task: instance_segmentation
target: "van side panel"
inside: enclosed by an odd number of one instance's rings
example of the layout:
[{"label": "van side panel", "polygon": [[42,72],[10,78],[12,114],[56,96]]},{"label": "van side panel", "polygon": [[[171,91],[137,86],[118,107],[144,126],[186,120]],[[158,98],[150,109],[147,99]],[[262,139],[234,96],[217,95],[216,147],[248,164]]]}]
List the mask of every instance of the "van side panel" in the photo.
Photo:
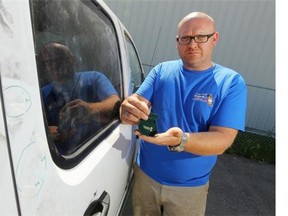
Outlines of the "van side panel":
[{"label": "van side panel", "polygon": [[[118,123],[116,128],[104,138],[98,146],[76,166],[70,169],[63,169],[55,164],[51,157],[43,115],[32,33],[30,6],[28,0],[0,0],[0,45],[1,49],[0,56],[1,93],[4,110],[0,110],[0,159],[0,215],[83,215],[90,203],[105,194],[109,194],[110,200],[109,216],[115,216],[119,210],[124,193],[127,189],[127,181],[131,168],[135,146],[132,139],[133,134],[131,126]],[[128,71],[128,62],[122,64],[124,74]],[[120,26],[116,26],[117,34],[121,42]],[[121,53],[125,51],[123,40],[119,46]],[[11,150],[11,161],[9,157],[7,143],[9,143]],[[130,93],[126,84],[123,88],[125,94]],[[16,183],[14,188],[13,181],[14,175]],[[117,18],[113,15],[113,22]]]},{"label": "van side panel", "polygon": [[12,172],[9,154],[8,150],[8,146],[6,138],[5,125],[4,126],[2,107],[2,101],[1,99],[0,101],[0,157],[1,161],[0,166],[0,192],[1,190],[0,199],[0,215],[17,215],[17,206],[16,202],[15,191],[13,183]]},{"label": "van side panel", "polygon": [[[34,51],[31,23],[28,1],[15,0],[17,1],[1,0],[1,4],[0,43],[1,50],[0,59],[1,65],[0,65],[3,101],[3,110],[0,115],[5,115],[6,123],[2,120],[0,124],[6,124],[8,133],[6,138],[9,142],[11,150],[12,164],[7,164],[9,160],[3,160],[8,155],[1,157],[1,165],[4,161],[8,166],[13,166],[14,174],[16,182],[16,188],[19,202],[20,214],[35,214],[30,210],[37,206],[36,198],[39,194],[42,188],[48,173],[47,165],[51,160],[47,144],[41,108]],[[10,187],[5,185],[5,193],[0,193],[9,196],[14,195]],[[12,201],[13,208],[9,211],[18,211]],[[11,185],[12,180],[10,176],[6,183]],[[5,175],[1,168],[1,178]],[[1,154],[8,151],[4,147],[5,152],[1,150]],[[3,141],[1,141],[1,148],[3,148]],[[26,205],[28,203],[32,204]]]}]

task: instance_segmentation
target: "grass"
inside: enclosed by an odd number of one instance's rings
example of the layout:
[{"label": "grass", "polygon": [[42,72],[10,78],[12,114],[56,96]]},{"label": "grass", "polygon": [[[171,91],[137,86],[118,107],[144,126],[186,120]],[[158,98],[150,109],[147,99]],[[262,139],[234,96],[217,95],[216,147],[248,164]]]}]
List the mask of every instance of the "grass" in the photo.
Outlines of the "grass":
[{"label": "grass", "polygon": [[225,153],[239,155],[259,162],[263,162],[271,164],[275,164],[275,138],[270,136],[261,135],[249,132],[239,132],[233,144],[230,148],[227,149]]}]

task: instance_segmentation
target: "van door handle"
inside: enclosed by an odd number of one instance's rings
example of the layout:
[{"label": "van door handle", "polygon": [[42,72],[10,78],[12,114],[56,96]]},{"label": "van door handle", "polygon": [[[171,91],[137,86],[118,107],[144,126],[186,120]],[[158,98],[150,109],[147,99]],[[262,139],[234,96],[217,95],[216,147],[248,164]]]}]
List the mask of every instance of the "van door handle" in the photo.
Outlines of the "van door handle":
[{"label": "van door handle", "polygon": [[84,214],[84,216],[107,216],[110,204],[110,196],[105,190],[101,195],[99,199],[92,201],[86,210]]}]

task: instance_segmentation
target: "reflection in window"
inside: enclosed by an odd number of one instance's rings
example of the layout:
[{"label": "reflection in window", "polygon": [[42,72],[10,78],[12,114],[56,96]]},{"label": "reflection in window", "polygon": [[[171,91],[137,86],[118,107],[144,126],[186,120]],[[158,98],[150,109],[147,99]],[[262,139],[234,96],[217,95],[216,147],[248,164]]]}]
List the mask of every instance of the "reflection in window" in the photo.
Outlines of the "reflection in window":
[{"label": "reflection in window", "polygon": [[32,0],[31,5],[34,19],[33,22],[35,45],[37,56],[38,73],[48,131],[50,132],[53,142],[61,154],[68,155],[74,152],[82,146],[92,137],[98,134],[107,127],[111,121],[117,117],[120,100],[121,91],[120,78],[120,66],[117,42],[115,32],[112,24],[108,18],[93,4],[89,1],[70,1],[46,0],[40,1]]}]

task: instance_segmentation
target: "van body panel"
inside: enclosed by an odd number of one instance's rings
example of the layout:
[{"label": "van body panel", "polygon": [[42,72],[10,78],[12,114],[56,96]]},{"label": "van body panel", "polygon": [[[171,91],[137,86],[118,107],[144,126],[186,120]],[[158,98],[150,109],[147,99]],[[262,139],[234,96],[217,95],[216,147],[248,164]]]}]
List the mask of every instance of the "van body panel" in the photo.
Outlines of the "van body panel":
[{"label": "van body panel", "polygon": [[2,109],[2,100],[0,100],[0,113],[1,111],[0,118],[0,156],[1,160],[0,167],[0,189],[1,193],[0,197],[1,215],[18,215],[17,208],[18,210],[17,205],[14,187],[14,180],[12,176],[12,168],[10,156],[8,149],[8,144],[6,138],[5,125],[3,120]]},{"label": "van body panel", "polygon": [[[1,7],[0,40],[1,53],[0,57],[1,97],[0,140],[0,174],[1,178],[0,187],[1,191],[0,200],[1,207],[0,215],[83,215],[92,204],[99,199],[107,204],[107,215],[115,216],[119,214],[132,177],[132,165],[135,158],[136,139],[132,132],[134,127],[121,124],[119,118],[106,126],[109,132],[104,134],[99,144],[74,165],[69,168],[61,167],[53,156],[55,150],[49,137],[41,96],[39,76],[36,59],[37,53],[32,25],[34,19],[31,12],[31,1],[25,0],[0,0]],[[118,42],[119,54],[121,62],[121,100],[132,92],[131,65],[124,36],[125,28],[109,8],[101,1],[95,1],[113,23]],[[95,209],[91,214],[97,213]],[[74,158],[73,154],[68,157]]]}]

